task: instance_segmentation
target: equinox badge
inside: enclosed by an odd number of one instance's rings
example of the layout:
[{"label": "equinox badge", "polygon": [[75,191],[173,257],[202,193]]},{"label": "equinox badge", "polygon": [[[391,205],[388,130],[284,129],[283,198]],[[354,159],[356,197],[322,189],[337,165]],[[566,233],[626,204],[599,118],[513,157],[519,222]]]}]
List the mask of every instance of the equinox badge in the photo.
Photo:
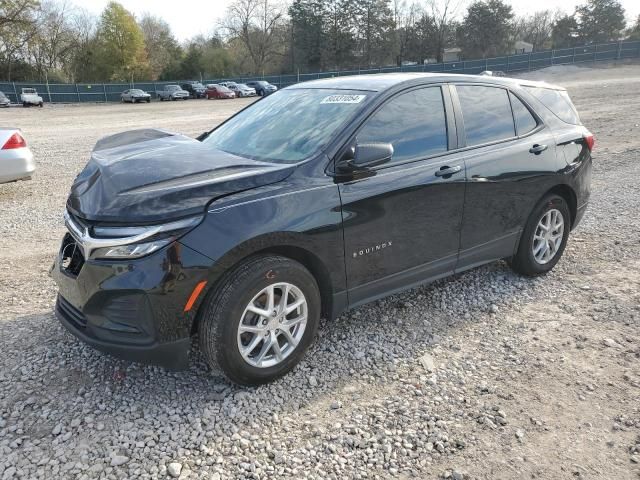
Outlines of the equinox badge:
[{"label": "equinox badge", "polygon": [[355,258],[373,253],[384,249],[392,246],[392,241],[387,241],[387,242],[369,247],[364,248],[352,253],[353,258]]}]

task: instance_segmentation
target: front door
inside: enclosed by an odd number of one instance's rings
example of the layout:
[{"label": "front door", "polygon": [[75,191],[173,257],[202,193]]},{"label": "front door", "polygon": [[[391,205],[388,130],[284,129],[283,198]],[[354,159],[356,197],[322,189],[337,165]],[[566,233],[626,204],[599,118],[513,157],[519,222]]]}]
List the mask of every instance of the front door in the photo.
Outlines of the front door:
[{"label": "front door", "polygon": [[452,273],[455,269],[459,248],[460,230],[465,188],[465,162],[447,154],[450,144],[447,123],[448,97],[443,97],[441,86],[428,86],[400,93],[385,102],[365,123],[356,135],[356,143],[392,143],[395,152],[389,162],[378,167],[366,178],[348,180],[339,186],[342,203],[347,280],[351,307],[436,277]]}]

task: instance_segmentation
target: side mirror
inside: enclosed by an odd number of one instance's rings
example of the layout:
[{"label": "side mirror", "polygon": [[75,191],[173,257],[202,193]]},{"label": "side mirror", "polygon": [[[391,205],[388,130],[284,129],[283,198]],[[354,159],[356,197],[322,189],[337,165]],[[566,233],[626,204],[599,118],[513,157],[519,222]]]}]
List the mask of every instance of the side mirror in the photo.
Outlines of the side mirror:
[{"label": "side mirror", "polygon": [[338,169],[343,172],[349,172],[367,170],[372,167],[386,163],[391,160],[394,152],[392,143],[363,143],[357,145],[348,151],[343,160],[339,162]]}]

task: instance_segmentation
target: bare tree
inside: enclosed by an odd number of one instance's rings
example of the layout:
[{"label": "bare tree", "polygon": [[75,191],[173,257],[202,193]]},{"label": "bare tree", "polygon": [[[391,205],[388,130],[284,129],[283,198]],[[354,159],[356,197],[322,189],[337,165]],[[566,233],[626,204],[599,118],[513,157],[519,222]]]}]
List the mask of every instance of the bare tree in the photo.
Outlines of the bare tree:
[{"label": "bare tree", "polygon": [[555,10],[546,10],[538,11],[530,15],[516,19],[514,27],[514,40],[523,40],[532,44],[535,51],[545,48],[545,44],[551,41],[552,34],[554,25],[558,18],[562,17],[562,12],[559,9]]},{"label": "bare tree", "polygon": [[51,70],[62,69],[69,55],[75,44],[75,33],[69,19],[73,11],[73,7],[66,0],[61,2],[48,0],[41,5],[36,18],[37,26],[37,33],[28,41],[28,51],[33,64],[39,76],[42,80]]},{"label": "bare tree", "polygon": [[281,27],[284,21],[284,8],[279,2],[272,0],[235,0],[228,7],[226,17],[221,21],[221,26],[229,40],[239,40],[246,50],[251,59],[255,72],[263,72],[267,64],[275,57],[280,55],[283,43],[279,41],[282,31]]},{"label": "bare tree", "polygon": [[406,60],[410,44],[416,42],[417,36],[417,24],[422,14],[422,8],[418,3],[414,2],[407,4],[406,0],[393,0],[393,13],[396,38],[397,64],[401,65],[404,60]]},{"label": "bare tree", "polygon": [[27,43],[37,34],[36,16],[38,4],[36,0],[0,0],[0,63],[3,67],[1,70],[5,79],[11,80],[12,68],[15,62],[20,59],[24,60],[26,55],[25,50]]},{"label": "bare tree", "polygon": [[146,12],[138,22],[142,30],[145,41],[145,46],[151,69],[152,77],[156,80],[164,70],[171,64],[180,60],[181,52],[177,41],[174,37],[168,23],[162,19],[147,13]]},{"label": "bare tree", "polygon": [[29,26],[32,22],[31,14],[36,10],[38,3],[36,0],[2,0],[0,3],[0,29],[5,26],[12,25],[16,25]]},{"label": "bare tree", "polygon": [[464,4],[465,0],[426,0],[429,7],[435,28],[435,44],[436,58],[438,62],[442,62],[445,47],[449,38],[454,36],[455,26],[455,19],[461,6]]}]

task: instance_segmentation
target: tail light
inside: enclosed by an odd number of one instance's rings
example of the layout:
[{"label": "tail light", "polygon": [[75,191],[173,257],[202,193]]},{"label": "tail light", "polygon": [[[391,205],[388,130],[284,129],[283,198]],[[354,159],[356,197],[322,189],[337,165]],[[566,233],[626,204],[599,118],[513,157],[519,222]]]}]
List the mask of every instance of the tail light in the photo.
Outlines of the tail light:
[{"label": "tail light", "polygon": [[2,149],[3,150],[13,149],[26,147],[27,145],[26,141],[20,134],[16,132],[11,136],[3,146]]},{"label": "tail light", "polygon": [[589,150],[592,151],[594,147],[595,141],[594,135],[589,133],[589,134],[584,136],[584,139]]}]

